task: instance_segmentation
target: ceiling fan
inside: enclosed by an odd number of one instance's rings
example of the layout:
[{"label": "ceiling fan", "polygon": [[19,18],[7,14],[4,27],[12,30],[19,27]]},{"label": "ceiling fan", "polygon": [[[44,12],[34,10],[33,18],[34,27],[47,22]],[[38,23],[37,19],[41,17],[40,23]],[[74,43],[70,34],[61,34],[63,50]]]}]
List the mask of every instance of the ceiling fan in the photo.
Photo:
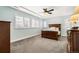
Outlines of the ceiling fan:
[{"label": "ceiling fan", "polygon": [[45,13],[52,14],[52,12],[50,12],[55,10],[53,9],[48,10],[47,8],[43,8],[44,12]]}]

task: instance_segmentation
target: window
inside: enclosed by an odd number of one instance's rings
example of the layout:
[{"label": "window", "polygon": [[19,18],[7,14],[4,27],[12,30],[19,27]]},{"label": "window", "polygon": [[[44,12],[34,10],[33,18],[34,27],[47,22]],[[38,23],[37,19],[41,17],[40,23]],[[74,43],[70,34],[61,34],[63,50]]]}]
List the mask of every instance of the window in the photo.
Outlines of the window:
[{"label": "window", "polygon": [[36,21],[35,24],[36,22],[36,27],[40,27],[39,21],[37,19]]},{"label": "window", "polygon": [[[15,28],[41,28],[42,26],[42,24],[43,22],[39,20],[34,19],[30,20],[30,18],[23,17],[17,16],[15,16]],[[40,22],[41,22],[41,23],[40,24]]]},{"label": "window", "polygon": [[25,28],[30,28],[30,19],[28,18],[24,18],[24,24]]},{"label": "window", "polygon": [[40,28],[44,27],[43,26],[43,20],[40,20],[39,25]]},{"label": "window", "polygon": [[35,28],[40,27],[39,20],[36,20],[32,19],[32,21],[31,26]]},{"label": "window", "polygon": [[45,21],[43,21],[43,27],[46,28],[47,26],[47,22]]},{"label": "window", "polygon": [[32,21],[31,26],[34,27],[36,26],[35,22],[36,22],[33,18]]},{"label": "window", "polygon": [[23,17],[17,16],[15,16],[15,28],[24,28],[24,22]]}]

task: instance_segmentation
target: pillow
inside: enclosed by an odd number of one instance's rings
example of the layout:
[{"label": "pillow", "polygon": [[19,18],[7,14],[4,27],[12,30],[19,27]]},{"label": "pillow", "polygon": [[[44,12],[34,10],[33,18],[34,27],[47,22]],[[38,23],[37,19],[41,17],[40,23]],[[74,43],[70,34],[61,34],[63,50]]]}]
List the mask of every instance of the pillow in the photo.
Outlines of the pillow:
[{"label": "pillow", "polygon": [[56,29],[54,30],[59,31],[59,28],[57,27],[54,28]]},{"label": "pillow", "polygon": [[50,29],[54,31],[55,31],[55,27],[51,27]]},{"label": "pillow", "polygon": [[57,27],[51,27],[50,29],[54,31],[59,31],[59,28]]}]

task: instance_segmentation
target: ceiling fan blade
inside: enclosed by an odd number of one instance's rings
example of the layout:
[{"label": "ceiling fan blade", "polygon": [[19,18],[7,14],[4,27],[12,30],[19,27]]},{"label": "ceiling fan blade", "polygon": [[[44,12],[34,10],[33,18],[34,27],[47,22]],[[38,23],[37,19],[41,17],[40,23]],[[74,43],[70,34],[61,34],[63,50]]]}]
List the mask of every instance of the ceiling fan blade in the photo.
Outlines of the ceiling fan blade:
[{"label": "ceiling fan blade", "polygon": [[52,12],[48,12],[48,14],[52,14]]},{"label": "ceiling fan blade", "polygon": [[50,11],[54,11],[54,9],[50,9],[52,10],[48,10]]}]

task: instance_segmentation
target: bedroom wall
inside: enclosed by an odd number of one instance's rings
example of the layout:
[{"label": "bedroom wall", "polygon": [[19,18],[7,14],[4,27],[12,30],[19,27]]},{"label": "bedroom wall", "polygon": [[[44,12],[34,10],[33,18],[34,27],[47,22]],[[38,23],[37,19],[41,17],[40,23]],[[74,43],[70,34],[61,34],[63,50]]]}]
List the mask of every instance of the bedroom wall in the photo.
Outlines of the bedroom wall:
[{"label": "bedroom wall", "polygon": [[33,28],[23,29],[14,29],[13,23],[14,25],[14,20],[15,14],[18,14],[20,16],[33,18],[37,20],[43,21],[39,18],[31,15],[17,10],[7,6],[3,6],[1,7],[0,8],[0,20],[5,21],[11,21],[11,42],[16,41],[23,38],[35,35],[39,34],[41,29],[37,28]]},{"label": "bedroom wall", "polygon": [[[60,9],[60,6],[59,9],[56,9],[55,10],[53,14],[54,15],[56,15],[51,17],[52,18],[46,19],[49,25],[51,22],[51,24],[54,23],[52,24],[60,23],[61,25],[61,29],[62,27],[61,32],[62,37],[63,36],[67,36],[67,31],[66,33],[67,29],[71,28],[71,25],[69,21],[71,16],[74,12],[75,6],[70,7],[72,6],[64,6],[63,9]],[[58,12],[56,11],[58,10]]]},{"label": "bedroom wall", "polygon": [[66,15],[68,16],[61,16],[53,17],[49,19],[44,19],[46,20],[48,24],[61,24],[61,35],[63,36],[67,36],[66,30],[67,32],[67,26],[69,27],[69,25],[67,25],[68,23],[66,23],[66,19],[68,21],[71,15]]}]

